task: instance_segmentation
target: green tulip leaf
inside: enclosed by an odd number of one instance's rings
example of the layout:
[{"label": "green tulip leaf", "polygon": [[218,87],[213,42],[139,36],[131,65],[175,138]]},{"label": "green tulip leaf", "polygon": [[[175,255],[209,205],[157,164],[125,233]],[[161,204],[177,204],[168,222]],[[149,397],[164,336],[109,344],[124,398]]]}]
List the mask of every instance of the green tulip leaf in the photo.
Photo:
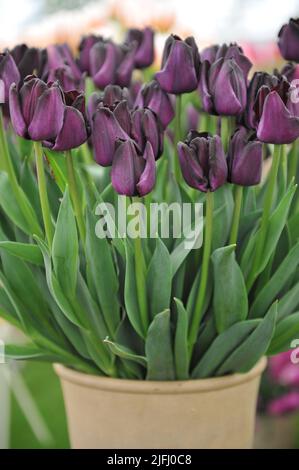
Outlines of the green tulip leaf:
[{"label": "green tulip leaf", "polygon": [[267,352],[268,355],[274,355],[289,350],[292,346],[293,341],[299,338],[299,312],[296,312],[280,321],[277,326],[275,332],[274,336],[270,344],[269,348]]},{"label": "green tulip leaf", "polygon": [[189,366],[188,353],[188,314],[181,300],[175,298],[174,300],[176,304],[177,315],[177,319],[175,332],[174,347],[174,357],[176,373],[176,378],[179,380],[185,380],[189,378],[189,374],[188,370]]}]

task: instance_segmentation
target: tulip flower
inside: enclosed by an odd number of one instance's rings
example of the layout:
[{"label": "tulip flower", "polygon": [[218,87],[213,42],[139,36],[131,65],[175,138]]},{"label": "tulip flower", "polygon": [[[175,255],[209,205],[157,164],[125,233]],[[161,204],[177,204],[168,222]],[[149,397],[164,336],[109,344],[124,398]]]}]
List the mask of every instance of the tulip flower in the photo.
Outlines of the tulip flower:
[{"label": "tulip flower", "polygon": [[234,59],[242,71],[246,80],[248,75],[249,71],[252,66],[251,62],[244,54],[242,49],[239,45],[235,43],[230,43],[232,44],[214,45],[206,48],[200,53],[200,57],[202,62],[206,60],[211,64],[222,58],[225,59]]},{"label": "tulip flower", "polygon": [[293,19],[291,18],[288,24],[284,24],[280,30],[278,34],[278,46],[283,57],[286,60],[297,62],[299,62],[299,19]]},{"label": "tulip flower", "polygon": [[75,90],[82,92],[84,91],[84,80],[83,76],[78,79],[74,77],[72,70],[68,65],[55,69],[51,69],[47,77],[47,83],[51,83],[57,81],[58,81],[63,91],[67,92]]},{"label": "tulip flower", "polygon": [[278,416],[289,413],[293,413],[299,409],[299,392],[295,391],[291,391],[278,398],[271,400],[267,408],[268,414],[274,416]]},{"label": "tulip flower", "polygon": [[137,47],[137,43],[133,42],[129,44],[118,45],[109,40],[101,40],[94,44],[90,51],[90,71],[95,85],[99,88],[103,88],[110,84],[115,84],[124,87],[129,87],[134,67],[134,58]]},{"label": "tulip flower", "polygon": [[238,127],[231,138],[228,153],[228,180],[229,182],[243,186],[258,185],[261,179],[262,165],[262,143],[257,140],[254,131],[249,131],[244,127]]},{"label": "tulip flower", "polygon": [[220,58],[211,65],[206,59],[202,64],[199,85],[200,93],[204,110],[208,113],[216,115],[231,116],[238,116],[245,110],[246,102],[247,80],[242,70],[234,59]]},{"label": "tulip flower", "polygon": [[151,192],[155,184],[156,176],[155,157],[150,143],[147,142],[143,153],[141,153],[135,143],[131,140],[122,141],[118,140],[116,144],[116,149],[112,164],[111,177],[112,185],[118,194],[129,196],[138,196],[142,197]]},{"label": "tulip flower", "polygon": [[58,151],[68,150],[77,147],[86,141],[88,136],[88,129],[85,118],[84,103],[84,96],[75,91],[68,93],[64,93],[58,83],[48,84],[33,76],[27,76],[20,88],[15,84],[12,84],[10,89],[9,98],[11,121],[15,131],[21,137],[35,141],[43,141],[43,145]]},{"label": "tulip flower", "polygon": [[186,107],[187,127],[188,131],[199,129],[198,128],[200,120],[200,113],[192,103],[189,103],[187,107]]},{"label": "tulip flower", "polygon": [[19,44],[9,51],[14,59],[20,73],[21,79],[24,79],[28,75],[36,74],[40,78],[47,60],[47,54],[45,49],[40,49],[33,47],[29,47],[25,44]]},{"label": "tulip flower", "polygon": [[79,67],[82,72],[87,72],[88,76],[89,75],[91,74],[90,67],[90,51],[94,44],[104,39],[100,36],[98,36],[91,34],[93,35],[89,35],[82,38],[79,45],[79,54],[78,63]]},{"label": "tulip flower", "polygon": [[138,29],[129,29],[126,38],[126,42],[129,43],[133,41],[137,41],[137,48],[134,61],[136,68],[141,69],[148,67],[153,63],[154,59],[154,33],[152,29],[147,27],[142,30]]},{"label": "tulip flower", "polygon": [[0,104],[8,104],[9,92],[10,87],[12,83],[18,84],[20,80],[20,74],[17,67],[15,62],[11,54],[7,52],[0,54]]},{"label": "tulip flower", "polygon": [[66,44],[59,45],[51,45],[47,47],[47,64],[46,64],[43,77],[49,73],[52,70],[63,68],[66,66],[68,66],[72,72],[74,79],[80,81],[82,74],[76,62],[68,45]]},{"label": "tulip flower", "polygon": [[203,192],[214,191],[224,184],[227,179],[227,166],[226,159],[220,137],[216,135],[211,137],[208,133],[200,133],[196,131],[191,131],[188,135],[186,141],[178,143],[178,149],[179,159],[183,176],[188,185]]},{"label": "tulip flower", "polygon": [[198,84],[200,65],[200,60],[197,46],[193,37],[189,37],[185,40],[183,40],[179,37],[174,35],[170,35],[165,44],[162,59],[162,68],[155,76],[161,87],[165,92],[176,94],[188,93],[196,89]]},{"label": "tulip flower", "polygon": [[291,84],[292,80],[298,80],[299,78],[299,64],[295,64],[290,62],[286,64],[285,64],[280,73],[278,71],[278,76],[283,75],[284,75]]},{"label": "tulip flower", "polygon": [[162,129],[158,120],[155,114],[149,109],[136,109],[132,114],[132,129],[131,133],[137,143],[142,151],[145,150],[146,142],[150,142],[152,147],[153,152],[156,159],[160,157],[163,151],[163,134]]},{"label": "tulip flower", "polygon": [[293,93],[295,91],[287,80],[285,76],[272,75],[261,73],[256,73],[253,77],[249,86],[246,116],[245,120],[246,124],[256,129],[258,139],[263,142],[275,144],[288,144],[296,140],[299,135],[299,110],[298,105],[293,98]]},{"label": "tulip flower", "polygon": [[139,93],[135,102],[135,107],[142,108],[146,107],[153,111],[159,118],[163,127],[165,129],[174,117],[174,109],[173,105],[169,96],[161,87],[158,81],[153,80],[145,85],[141,89]]}]

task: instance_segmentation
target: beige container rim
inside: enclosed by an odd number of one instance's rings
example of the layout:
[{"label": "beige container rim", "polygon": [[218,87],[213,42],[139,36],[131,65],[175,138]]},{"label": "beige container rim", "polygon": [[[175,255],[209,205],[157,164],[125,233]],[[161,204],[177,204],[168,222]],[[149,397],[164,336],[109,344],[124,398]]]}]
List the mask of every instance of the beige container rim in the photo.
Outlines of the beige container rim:
[{"label": "beige container rim", "polygon": [[242,374],[234,374],[226,376],[212,378],[181,381],[157,381],[135,380],[122,379],[98,376],[78,372],[60,364],[54,364],[54,368],[59,377],[64,380],[84,387],[110,391],[117,393],[148,394],[161,394],[202,393],[229,388],[249,381],[260,375],[266,367],[267,361],[264,356],[258,362],[249,372]]}]

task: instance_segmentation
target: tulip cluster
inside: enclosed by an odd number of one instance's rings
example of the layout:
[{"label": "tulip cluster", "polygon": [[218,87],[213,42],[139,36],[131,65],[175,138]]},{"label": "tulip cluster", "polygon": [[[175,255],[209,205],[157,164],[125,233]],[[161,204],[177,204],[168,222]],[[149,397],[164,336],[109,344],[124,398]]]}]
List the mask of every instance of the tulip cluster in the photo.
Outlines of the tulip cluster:
[{"label": "tulip cluster", "polygon": [[[283,57],[288,61],[280,71],[251,73],[252,64],[238,44],[213,45],[199,52],[195,39],[170,35],[165,43],[160,71],[154,67],[154,31],[150,28],[128,30],[122,43],[96,35],[83,37],[76,54],[67,44],[53,45],[40,49],[21,44],[0,54],[0,258],[0,282],[4,300],[0,297],[0,309],[31,336],[38,355],[66,363],[81,371],[138,379],[166,380],[207,377],[247,371],[265,354],[273,354],[285,349],[297,327],[299,286],[298,199],[294,182],[298,177],[299,102],[295,79],[299,78],[299,20],[292,20],[280,30],[278,42]],[[107,239],[97,238],[95,209],[100,202],[116,203],[118,193],[127,206],[136,199],[146,207],[158,203],[204,203],[204,231],[202,252],[192,255],[184,243],[189,235],[185,232],[180,239],[161,236],[151,241],[141,236],[116,239],[109,233]],[[169,225],[179,226],[178,216],[175,212]],[[20,272],[18,284],[10,277],[12,272]],[[40,292],[40,285],[48,289],[47,293]],[[148,220],[138,219],[140,226]],[[282,298],[280,307],[275,300]]]}]

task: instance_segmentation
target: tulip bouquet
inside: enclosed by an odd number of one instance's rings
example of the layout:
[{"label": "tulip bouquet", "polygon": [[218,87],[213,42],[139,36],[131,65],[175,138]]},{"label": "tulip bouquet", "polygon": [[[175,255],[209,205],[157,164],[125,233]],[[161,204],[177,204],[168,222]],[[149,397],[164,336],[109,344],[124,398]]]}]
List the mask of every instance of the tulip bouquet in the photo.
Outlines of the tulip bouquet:
[{"label": "tulip bouquet", "polygon": [[[237,44],[212,46],[199,53],[195,40],[172,35],[166,40],[160,72],[153,70],[154,36],[150,28],[128,31],[123,45],[96,35],[83,38],[76,58],[66,45],[49,46],[45,51],[21,45],[0,55],[0,91],[1,113],[0,140],[0,197],[1,215],[0,238],[0,315],[23,331],[30,341],[25,346],[5,345],[8,358],[44,360],[62,363],[81,372],[132,379],[179,380],[211,377],[250,370],[261,357],[289,349],[291,341],[299,335],[299,241],[299,201],[296,189],[298,170],[299,107],[294,82],[298,66],[292,62],[273,74],[258,72],[249,77],[251,63]],[[183,234],[173,235],[180,222],[179,207],[204,205],[203,246],[186,242],[200,223],[193,215]],[[299,21],[292,20],[280,31],[279,44],[285,59],[299,62]],[[118,219],[128,212],[129,224],[136,228],[135,236],[124,236],[114,218],[103,218],[98,205],[116,209]],[[161,204],[167,208],[153,231],[149,228],[149,207]],[[161,234],[163,219],[170,212],[172,234]]]}]

